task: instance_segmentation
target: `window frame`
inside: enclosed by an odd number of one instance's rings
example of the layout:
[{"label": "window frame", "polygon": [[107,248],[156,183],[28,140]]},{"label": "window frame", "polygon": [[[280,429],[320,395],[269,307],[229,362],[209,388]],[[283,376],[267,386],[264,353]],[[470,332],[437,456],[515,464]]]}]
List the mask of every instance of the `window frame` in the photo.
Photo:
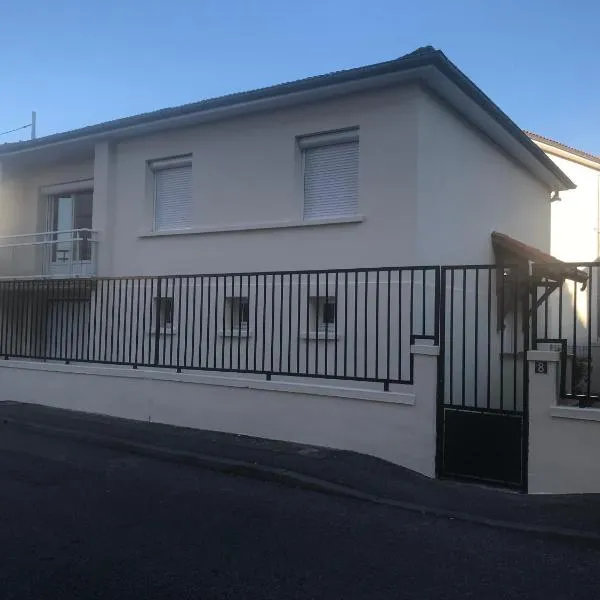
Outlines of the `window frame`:
[{"label": "window frame", "polygon": [[[174,296],[155,296],[153,299],[155,312],[158,316],[158,322],[159,328],[157,333],[169,333],[173,332],[175,312],[175,300]],[[171,305],[167,315],[167,311],[163,309],[163,303],[168,303]],[[164,317],[169,315],[171,320],[164,319]],[[152,325],[156,326],[156,322]]]},{"label": "window frame", "polygon": [[[155,159],[147,161],[147,168],[151,178],[152,232],[157,233],[165,233],[183,231],[192,228],[193,224],[193,155],[191,154],[180,155],[166,158]],[[157,226],[157,212],[158,182],[157,173],[173,169],[183,168],[190,167],[191,187],[190,191],[191,199],[190,221],[187,227],[171,229],[159,229]]]},{"label": "window frame", "polygon": [[[225,299],[224,309],[225,313],[225,321],[226,329],[220,332],[221,335],[227,337],[250,337],[250,300],[249,296],[237,296],[227,296]],[[246,316],[247,318],[245,322],[241,320],[243,305],[246,305]]]},{"label": "window frame", "polygon": [[[298,161],[299,183],[298,187],[299,191],[299,199],[300,217],[301,221],[308,223],[321,220],[318,218],[311,219],[306,217],[306,151],[314,148],[325,147],[356,142],[358,146],[359,160],[358,170],[360,175],[360,128],[357,126],[352,126],[347,128],[318,133],[307,134],[296,137],[296,146],[299,157]],[[357,184],[357,205],[355,213],[336,217],[325,217],[324,220],[334,220],[338,218],[347,218],[358,217],[360,214],[359,207],[360,199],[359,195],[360,187],[360,178]]]}]

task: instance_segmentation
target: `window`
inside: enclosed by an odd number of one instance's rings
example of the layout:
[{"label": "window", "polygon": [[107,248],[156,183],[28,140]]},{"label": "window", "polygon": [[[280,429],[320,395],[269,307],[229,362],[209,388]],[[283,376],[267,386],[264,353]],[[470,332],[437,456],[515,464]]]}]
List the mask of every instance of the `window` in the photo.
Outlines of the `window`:
[{"label": "window", "polygon": [[191,156],[154,161],[149,164],[154,180],[154,231],[165,231],[185,229],[191,227],[192,199],[192,171]]},{"label": "window", "polygon": [[310,300],[312,300],[315,329],[318,332],[328,332],[333,333],[335,329],[337,314],[337,305],[335,297],[315,297]]},{"label": "window", "polygon": [[228,322],[228,326],[232,333],[237,332],[248,331],[249,315],[249,299],[246,297],[233,297],[227,299],[226,306],[226,318]]},{"label": "window", "polygon": [[358,211],[358,178],[359,144],[356,129],[342,134],[332,134],[321,136],[312,136],[300,139],[299,144],[302,154],[304,194],[304,209],[303,216],[305,220],[323,219],[355,215]]},{"label": "window", "polygon": [[155,298],[155,310],[158,317],[159,328],[162,331],[171,329],[173,324],[174,306],[174,301],[173,297],[162,297],[160,298]]}]

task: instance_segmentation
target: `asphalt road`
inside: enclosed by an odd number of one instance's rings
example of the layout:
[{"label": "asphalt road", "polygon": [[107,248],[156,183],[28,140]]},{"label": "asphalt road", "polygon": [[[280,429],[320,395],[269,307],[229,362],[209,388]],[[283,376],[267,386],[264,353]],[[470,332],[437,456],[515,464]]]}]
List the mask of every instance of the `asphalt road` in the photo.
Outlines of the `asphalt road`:
[{"label": "asphalt road", "polygon": [[232,598],[241,599],[437,599],[589,599],[600,597],[600,551],[578,545],[401,511],[201,470],[99,448],[92,445],[14,431],[6,426],[0,428],[0,598],[7,599],[188,599]]}]

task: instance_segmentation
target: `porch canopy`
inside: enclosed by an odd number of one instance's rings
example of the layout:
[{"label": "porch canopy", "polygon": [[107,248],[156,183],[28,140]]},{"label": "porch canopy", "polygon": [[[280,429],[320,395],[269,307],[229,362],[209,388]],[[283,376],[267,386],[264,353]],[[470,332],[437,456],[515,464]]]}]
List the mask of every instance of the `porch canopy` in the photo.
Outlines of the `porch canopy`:
[{"label": "porch canopy", "polygon": [[[523,314],[531,314],[557,289],[568,279],[582,284],[582,291],[587,286],[588,276],[586,272],[560,260],[545,252],[502,233],[492,232],[491,239],[497,265],[496,292],[499,298],[497,314],[497,331],[504,329],[504,321],[507,314],[516,309],[515,302],[521,302]],[[529,307],[529,297],[531,293],[535,294],[533,306]],[[522,319],[522,328],[526,327],[530,319]],[[540,296],[537,291],[540,286],[544,290]]]},{"label": "porch canopy", "polygon": [[505,234],[493,231],[491,235],[492,246],[499,265],[514,265],[519,266],[532,264],[532,274],[534,280],[541,283],[541,280],[556,282],[560,284],[566,279],[581,283],[585,289],[589,277],[586,272],[559,260],[551,255],[532,246],[528,245]]}]

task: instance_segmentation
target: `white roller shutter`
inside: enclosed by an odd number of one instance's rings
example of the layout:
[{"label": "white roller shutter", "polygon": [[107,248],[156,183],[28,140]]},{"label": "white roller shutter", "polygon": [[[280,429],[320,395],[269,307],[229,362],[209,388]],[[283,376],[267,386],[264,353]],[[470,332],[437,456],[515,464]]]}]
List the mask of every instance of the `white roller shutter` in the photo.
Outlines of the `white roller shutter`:
[{"label": "white roller shutter", "polygon": [[161,169],[154,171],[155,181],[155,230],[159,231],[185,229],[191,226],[192,194],[192,177],[191,165]]},{"label": "white roller shutter", "polygon": [[359,150],[358,141],[313,147],[303,149],[304,161],[304,219],[322,219],[354,215],[358,213],[358,168]]}]

